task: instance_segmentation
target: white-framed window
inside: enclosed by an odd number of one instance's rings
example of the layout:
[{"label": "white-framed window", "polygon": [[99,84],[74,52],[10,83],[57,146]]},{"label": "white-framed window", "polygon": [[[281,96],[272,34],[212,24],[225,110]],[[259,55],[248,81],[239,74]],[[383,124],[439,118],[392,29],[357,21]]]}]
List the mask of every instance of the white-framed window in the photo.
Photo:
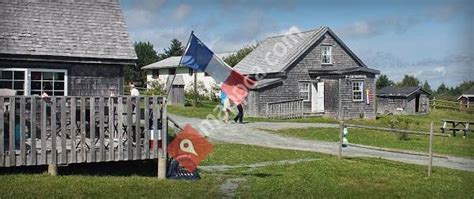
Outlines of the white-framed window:
[{"label": "white-framed window", "polygon": [[321,48],[321,63],[324,64],[332,64],[332,46],[326,45],[322,45]]},{"label": "white-framed window", "polygon": [[303,101],[310,101],[310,83],[308,82],[299,82],[298,86],[299,88],[299,97],[303,99]]},{"label": "white-framed window", "polygon": [[[51,96],[67,96],[67,70],[63,69],[39,69],[5,68],[0,68],[0,88],[7,88],[12,89],[17,91],[17,95],[40,95],[44,92]],[[10,85],[8,82],[10,76],[12,76],[11,81]]]},{"label": "white-framed window", "polygon": [[364,101],[363,93],[364,89],[364,82],[362,81],[353,81],[352,84],[352,101],[359,102]]},{"label": "white-framed window", "polygon": [[353,92],[352,99],[354,101],[363,101],[363,81],[353,81],[352,84],[352,94]]}]

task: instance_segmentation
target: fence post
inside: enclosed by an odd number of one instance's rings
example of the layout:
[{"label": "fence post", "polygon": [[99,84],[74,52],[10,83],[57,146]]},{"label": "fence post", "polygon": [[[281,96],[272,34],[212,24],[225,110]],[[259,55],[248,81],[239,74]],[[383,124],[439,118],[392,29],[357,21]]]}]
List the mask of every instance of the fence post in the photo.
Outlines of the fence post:
[{"label": "fence post", "polygon": [[430,124],[430,129],[429,146],[429,159],[428,172],[428,176],[431,176],[432,170],[432,158],[433,160],[432,147],[433,137],[434,125],[432,121]]},{"label": "fence post", "polygon": [[57,171],[57,165],[55,164],[48,164],[48,174],[50,174],[52,176],[57,176],[58,172]]},{"label": "fence post", "polygon": [[162,145],[162,149],[161,153],[158,158],[158,179],[166,179],[166,174],[167,154],[167,129],[168,131],[167,124],[168,120],[167,115],[167,98],[163,96],[162,101],[162,118],[161,116],[162,128],[161,135],[162,141],[161,139]]},{"label": "fence post", "polygon": [[338,158],[341,159],[342,159],[342,151],[343,137],[344,125],[344,121],[340,121],[340,128],[339,139],[338,154]]},{"label": "fence post", "polygon": [[436,99],[434,96],[433,101],[433,110],[436,110]]}]

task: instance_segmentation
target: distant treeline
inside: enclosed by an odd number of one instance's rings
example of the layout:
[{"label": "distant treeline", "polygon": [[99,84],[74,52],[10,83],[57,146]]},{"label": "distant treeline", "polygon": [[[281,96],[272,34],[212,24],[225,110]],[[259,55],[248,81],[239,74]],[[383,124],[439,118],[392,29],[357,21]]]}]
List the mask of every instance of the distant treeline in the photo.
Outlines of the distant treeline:
[{"label": "distant treeline", "polygon": [[441,99],[446,100],[454,101],[461,95],[468,90],[474,87],[474,81],[465,81],[456,86],[452,87],[448,87],[443,83],[437,88],[434,90],[426,80],[422,83],[419,79],[413,76],[409,75],[405,75],[403,79],[399,82],[395,82],[391,80],[385,75],[381,74],[377,79],[376,84],[377,89],[380,89],[384,87],[390,86],[403,87],[407,87],[422,86],[424,90],[425,90],[431,93],[431,98]]}]

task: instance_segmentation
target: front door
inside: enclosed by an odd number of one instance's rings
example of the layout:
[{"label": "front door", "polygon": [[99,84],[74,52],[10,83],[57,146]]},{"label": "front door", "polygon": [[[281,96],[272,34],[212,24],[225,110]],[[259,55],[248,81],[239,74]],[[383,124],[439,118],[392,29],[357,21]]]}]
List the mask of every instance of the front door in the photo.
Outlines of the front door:
[{"label": "front door", "polygon": [[315,83],[312,83],[311,86],[311,112],[324,112],[324,82],[319,82]]}]

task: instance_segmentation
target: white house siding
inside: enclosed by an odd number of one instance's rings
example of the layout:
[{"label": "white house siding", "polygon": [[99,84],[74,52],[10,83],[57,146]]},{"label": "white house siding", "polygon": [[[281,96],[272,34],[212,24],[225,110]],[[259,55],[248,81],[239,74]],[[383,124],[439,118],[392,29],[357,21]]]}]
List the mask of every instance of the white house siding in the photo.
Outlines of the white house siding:
[{"label": "white house siding", "polygon": [[[147,81],[148,83],[147,88],[150,88],[152,84],[150,83],[157,80],[161,83],[166,84],[167,79],[169,75],[169,68],[163,68],[165,69],[161,69],[147,70]],[[187,68],[177,68],[176,71],[176,75],[182,75],[183,79],[185,83],[185,90],[188,90],[193,89],[192,85],[194,81],[194,77],[195,73],[192,75],[189,74],[189,69]],[[213,87],[217,84],[211,76],[205,76],[205,72],[197,72],[197,81],[199,82],[203,82],[206,89],[206,90],[211,91],[212,87]],[[157,77],[153,75],[153,71],[157,71],[155,70],[159,70],[159,76]],[[204,94],[206,93],[202,93],[200,94]]]}]

